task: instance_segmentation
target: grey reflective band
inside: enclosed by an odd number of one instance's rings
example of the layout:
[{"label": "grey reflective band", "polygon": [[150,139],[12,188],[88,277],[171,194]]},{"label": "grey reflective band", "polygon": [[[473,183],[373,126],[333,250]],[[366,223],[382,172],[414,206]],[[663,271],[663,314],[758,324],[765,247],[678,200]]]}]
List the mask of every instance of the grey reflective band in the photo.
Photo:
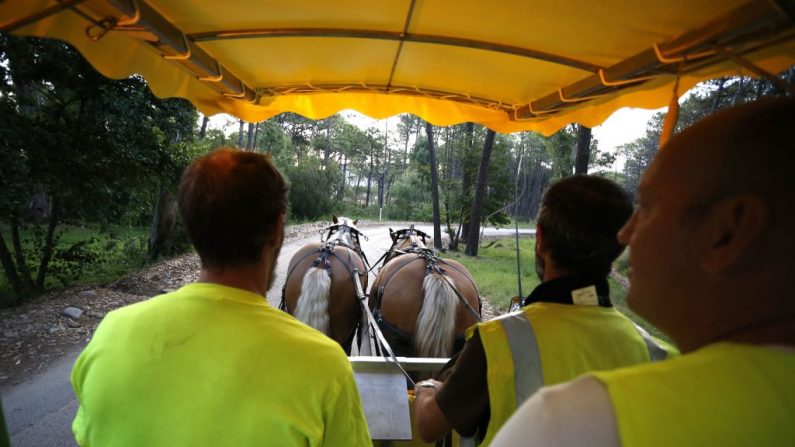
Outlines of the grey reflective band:
[{"label": "grey reflective band", "polygon": [[460,436],[459,447],[473,447],[476,445],[475,442],[475,436],[469,437]]},{"label": "grey reflective band", "polygon": [[653,362],[661,361],[666,359],[668,354],[666,350],[660,346],[646,330],[639,325],[635,324],[637,330],[643,339],[647,347],[650,359]]},{"label": "grey reflective band", "polygon": [[524,313],[520,311],[513,315],[508,316],[500,320],[506,333],[513,359],[514,365],[515,391],[517,408],[534,393],[543,386],[543,373],[538,344],[531,324]]}]

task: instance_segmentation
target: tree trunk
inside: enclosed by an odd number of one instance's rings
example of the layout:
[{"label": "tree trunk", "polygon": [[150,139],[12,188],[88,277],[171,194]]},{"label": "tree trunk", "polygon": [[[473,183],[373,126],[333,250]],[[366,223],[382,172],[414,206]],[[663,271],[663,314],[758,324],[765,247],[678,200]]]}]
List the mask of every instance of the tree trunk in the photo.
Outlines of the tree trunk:
[{"label": "tree trunk", "polygon": [[176,198],[172,191],[166,189],[159,192],[154,211],[152,222],[150,228],[148,248],[148,256],[150,260],[155,259],[159,256],[172,238],[176,222],[177,210],[177,203]]},{"label": "tree trunk", "polygon": [[710,106],[709,111],[709,115],[713,114],[717,111],[722,99],[726,79],[727,78],[723,77],[719,79],[719,84],[716,92],[713,96],[713,99]]},{"label": "tree trunk", "polygon": [[412,126],[408,125],[406,127],[405,143],[404,147],[403,162],[403,167],[404,171],[407,167],[408,155],[408,148],[410,133],[411,135]]},{"label": "tree trunk", "polygon": [[347,155],[343,155],[342,158],[343,163],[342,178],[342,182],[339,190],[337,194],[337,199],[340,203],[344,198],[344,193],[345,187],[347,183]]},{"label": "tree trunk", "polygon": [[438,188],[438,177],[433,129],[431,124],[426,121],[426,130],[428,142],[429,163],[431,179],[431,190],[433,214],[434,242],[434,248],[438,250],[442,250],[441,233],[440,212]]},{"label": "tree trunk", "polygon": [[577,140],[575,162],[575,174],[587,174],[587,170],[590,156],[590,149],[592,134],[591,128],[580,125],[578,125],[577,132]]},{"label": "tree trunk", "polygon": [[256,147],[258,136],[258,135],[260,128],[260,124],[262,123],[257,123],[255,126],[255,130],[253,142],[252,146],[255,151],[257,146]]},{"label": "tree trunk", "polygon": [[358,205],[358,196],[362,178],[363,177],[363,173],[360,169],[359,171],[357,181],[354,191],[354,203]]},{"label": "tree trunk", "polygon": [[393,184],[395,177],[395,173],[391,174],[389,180],[387,184],[385,202],[385,204],[389,205],[390,196],[391,188]]},{"label": "tree trunk", "polygon": [[35,284],[36,289],[40,291],[44,289],[45,279],[48,267],[54,251],[54,233],[56,228],[59,223],[60,215],[60,201],[57,197],[53,197],[52,211],[50,217],[44,243],[42,255],[37,272]]},{"label": "tree trunk", "polygon": [[[465,211],[468,205],[466,202],[470,192],[472,180],[471,179],[472,175],[471,171],[467,165],[466,161],[472,152],[474,145],[474,124],[471,122],[467,122],[465,128],[465,156],[462,177],[462,197],[464,198],[461,212],[462,216],[466,215]],[[467,237],[469,230],[469,221],[465,221],[460,224],[462,225],[461,234]]]},{"label": "tree trunk", "polygon": [[[14,294],[17,298],[25,294],[26,290],[14,264],[11,254],[1,232],[0,233],[0,261],[2,264],[8,280],[14,292]],[[0,300],[0,307],[5,307],[6,304],[11,305],[16,303],[13,301],[7,303]]]},{"label": "tree trunk", "polygon": [[11,226],[11,230],[12,242],[15,254],[17,269],[20,275],[23,286],[29,291],[35,290],[35,285],[31,274],[28,268],[23,251],[19,231],[19,224],[16,216],[12,216],[10,224]]},{"label": "tree trunk", "polygon": [[371,189],[373,169],[373,157],[371,152],[370,160],[369,169],[367,176],[367,186],[366,193],[365,208],[369,207],[370,201]]},{"label": "tree trunk", "polygon": [[488,130],[484,145],[479,169],[474,201],[469,221],[469,231],[467,237],[465,254],[471,256],[477,256],[478,252],[481,212],[485,192],[487,173],[490,159],[490,155],[495,138],[495,132],[492,130]]},{"label": "tree trunk", "polygon": [[202,123],[200,130],[199,138],[202,140],[206,138],[206,132],[209,120],[208,116],[205,115],[203,118]]},{"label": "tree trunk", "polygon": [[329,120],[329,122],[327,122],[325,143],[324,147],[323,166],[327,166],[330,153],[330,129],[331,125]]},{"label": "tree trunk", "polygon": [[386,173],[382,172],[379,176],[378,189],[378,204],[379,208],[383,208],[384,204],[385,183],[386,177]]},{"label": "tree trunk", "polygon": [[238,134],[237,147],[242,149],[243,145],[243,140],[244,124],[243,120],[239,120],[239,130]]},{"label": "tree trunk", "polygon": [[250,152],[253,148],[254,123],[248,123],[248,128],[246,144],[246,150]]}]

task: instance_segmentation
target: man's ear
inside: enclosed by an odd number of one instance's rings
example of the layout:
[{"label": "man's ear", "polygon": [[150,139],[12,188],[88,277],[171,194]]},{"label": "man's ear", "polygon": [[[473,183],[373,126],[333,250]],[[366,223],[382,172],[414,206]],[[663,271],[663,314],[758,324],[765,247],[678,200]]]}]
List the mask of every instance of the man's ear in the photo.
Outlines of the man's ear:
[{"label": "man's ear", "polygon": [[715,204],[704,219],[699,232],[703,242],[700,254],[700,267],[707,273],[718,273],[724,271],[743,259],[751,246],[768,224],[769,220],[769,208],[766,202],[758,195],[745,193],[734,195],[722,200]]},{"label": "man's ear", "polygon": [[336,215],[332,215],[332,218],[333,224],[338,224],[338,219]]}]

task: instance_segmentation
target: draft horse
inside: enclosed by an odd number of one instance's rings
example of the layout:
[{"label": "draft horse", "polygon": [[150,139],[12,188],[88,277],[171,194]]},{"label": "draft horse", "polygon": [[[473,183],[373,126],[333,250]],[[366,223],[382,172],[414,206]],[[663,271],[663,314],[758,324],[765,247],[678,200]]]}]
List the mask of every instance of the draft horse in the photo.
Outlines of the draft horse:
[{"label": "draft horse", "polygon": [[361,308],[355,292],[354,279],[354,268],[358,268],[362,288],[366,290],[368,279],[367,274],[368,270],[366,257],[360,246],[360,233],[356,226],[359,221],[333,215],[333,224],[323,230],[326,235],[325,240],[302,247],[291,259],[282,293],[280,308],[332,338],[342,346],[346,353],[350,354],[352,343],[361,318]]},{"label": "draft horse", "polygon": [[454,260],[440,258],[425,244],[428,235],[416,229],[412,224],[410,228],[390,232],[393,244],[385,256],[383,264],[370,291],[369,306],[382,332],[396,355],[411,357],[450,357],[463,346],[465,330],[480,320],[481,302],[474,279],[462,264]]}]

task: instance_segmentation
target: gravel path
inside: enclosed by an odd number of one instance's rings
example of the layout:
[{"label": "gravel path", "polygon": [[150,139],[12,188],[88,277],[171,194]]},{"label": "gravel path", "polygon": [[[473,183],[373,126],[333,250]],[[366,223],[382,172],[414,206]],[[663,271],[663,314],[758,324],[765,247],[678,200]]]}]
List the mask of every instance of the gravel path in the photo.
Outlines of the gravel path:
[{"label": "gravel path", "polygon": [[[167,291],[174,290],[197,279],[199,268],[199,258],[192,253],[157,263],[112,283],[92,286],[76,286],[49,292],[31,302],[12,309],[0,309],[0,390],[12,386],[45,369],[67,352],[72,352],[87,343],[99,323],[107,312],[151,297]],[[285,233],[285,243],[316,234],[331,222],[287,226]],[[488,302],[484,302],[483,311],[484,320],[492,318],[498,313]],[[359,226],[391,225],[396,228],[408,225],[398,222],[366,222]]]}]

